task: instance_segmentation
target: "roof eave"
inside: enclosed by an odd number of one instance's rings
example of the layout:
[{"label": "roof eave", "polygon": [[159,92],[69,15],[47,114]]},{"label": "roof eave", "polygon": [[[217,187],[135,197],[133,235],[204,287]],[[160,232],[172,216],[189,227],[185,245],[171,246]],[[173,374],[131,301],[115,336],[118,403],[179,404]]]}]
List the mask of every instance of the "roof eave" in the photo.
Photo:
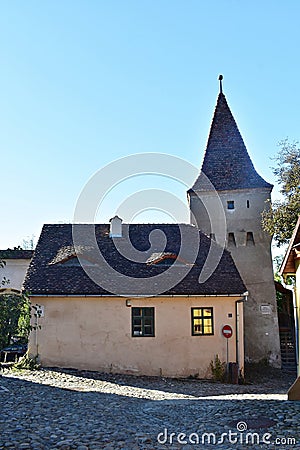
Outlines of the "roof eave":
[{"label": "roof eave", "polygon": [[294,230],[287,249],[286,253],[278,273],[281,277],[285,272],[285,269],[287,265],[288,262],[292,256],[291,252],[294,245],[295,240],[300,227],[300,216],[299,216]]},{"label": "roof eave", "polygon": [[126,297],[135,298],[148,298],[159,297],[157,298],[167,297],[171,298],[176,297],[188,298],[195,297],[229,297],[240,298],[248,295],[247,291],[242,293],[228,293],[200,294],[202,293],[194,294],[163,294],[155,295],[151,294],[147,295],[125,294],[127,295],[105,294],[54,294],[48,293],[50,294],[45,294],[33,293],[29,294],[29,297],[55,297],[59,298],[66,297],[77,297],[75,298],[82,297],[86,298],[89,297],[105,297],[128,298]]}]

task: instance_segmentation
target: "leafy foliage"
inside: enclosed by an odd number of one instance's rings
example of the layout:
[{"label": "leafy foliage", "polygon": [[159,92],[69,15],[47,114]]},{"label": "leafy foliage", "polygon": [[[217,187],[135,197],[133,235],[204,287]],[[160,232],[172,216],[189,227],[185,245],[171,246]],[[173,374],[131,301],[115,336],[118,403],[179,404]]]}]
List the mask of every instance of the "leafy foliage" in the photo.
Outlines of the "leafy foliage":
[{"label": "leafy foliage", "polygon": [[282,201],[275,201],[270,208],[263,213],[262,222],[264,230],[273,235],[278,247],[288,242],[292,234],[300,212],[300,149],[297,142],[290,143],[287,139],[279,143],[282,148],[275,159],[277,166],[273,168],[273,172],[281,188],[280,191],[283,197]]},{"label": "leafy foliage", "polygon": [[[275,257],[274,257],[273,261],[274,275],[274,280],[280,282],[281,284],[282,280],[282,279],[280,275],[279,276],[279,271],[281,267],[283,260],[283,255],[279,255]],[[295,284],[295,276],[291,275],[290,275],[286,277],[285,278],[285,284],[294,286]]]},{"label": "leafy foliage", "polygon": [[[4,293],[0,295],[0,349],[10,344],[12,337],[18,337],[21,342],[27,342],[30,330],[33,328],[30,323],[31,309],[29,300],[26,294],[19,295],[8,293]],[[22,250],[28,248],[33,248],[33,242],[34,236],[29,241],[23,240],[23,246],[14,247],[14,250]],[[4,277],[0,279],[0,286],[10,285],[10,281]],[[0,260],[0,268],[4,268],[6,263],[4,260]],[[36,315],[35,311],[34,315]]]},{"label": "leafy foliage", "polygon": [[[278,255],[280,256],[276,256],[273,260],[274,274],[274,280],[282,284],[282,280],[280,274],[279,276],[279,271],[281,267],[283,260],[283,255]],[[278,290],[276,290],[277,309],[279,313],[280,312],[284,311],[284,304],[288,301],[285,293],[283,293]],[[295,277],[293,276],[289,276],[285,278],[285,284],[287,285],[294,286],[295,284]]]},{"label": "leafy foliage", "polygon": [[[9,284],[9,280],[5,277],[4,276],[0,283],[0,285],[4,286]],[[0,268],[1,268],[5,267],[6,263],[4,260],[0,260]]]},{"label": "leafy foliage", "polygon": [[221,362],[218,355],[216,355],[214,359],[210,363],[210,367],[212,374],[212,376],[213,380],[218,381],[224,382],[226,377],[226,364],[225,362]]},{"label": "leafy foliage", "polygon": [[29,354],[29,352],[25,352],[27,353],[21,358],[13,365],[13,369],[18,370],[36,370],[40,369],[40,365],[38,362],[38,356],[32,357]]},{"label": "leafy foliage", "polygon": [[0,349],[10,344],[12,336],[19,336],[20,340],[26,342],[31,328],[30,323],[30,303],[26,295],[3,294],[0,297]]}]

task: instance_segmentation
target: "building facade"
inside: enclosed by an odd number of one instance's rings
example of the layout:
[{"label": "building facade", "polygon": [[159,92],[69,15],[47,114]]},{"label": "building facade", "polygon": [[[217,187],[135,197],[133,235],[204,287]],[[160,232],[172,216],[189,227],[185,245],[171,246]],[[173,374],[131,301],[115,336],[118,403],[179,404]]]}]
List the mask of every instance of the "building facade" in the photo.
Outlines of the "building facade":
[{"label": "building facade", "polygon": [[[227,342],[228,346],[228,362],[236,363],[242,376],[244,367],[244,349],[243,310],[245,286],[228,251],[222,251],[219,266],[203,284],[198,282],[210,248],[219,246],[198,230],[195,226],[171,224],[123,224],[118,220],[118,233],[115,233],[114,218],[112,224],[86,225],[48,225],[44,226],[25,280],[25,289],[29,291],[31,303],[41,311],[41,316],[33,318],[33,330],[30,337],[30,351],[33,356],[38,353],[42,366],[53,366],[142,375],[178,377],[196,376],[211,378],[210,363],[217,355],[222,362],[227,362]],[[149,247],[149,237],[156,230],[165,235],[166,244],[163,250],[155,240]],[[87,244],[85,237],[92,228],[97,245]],[[111,272],[96,254],[100,250],[109,266],[117,271],[114,277]],[[224,325],[231,326],[232,336],[228,339],[221,333]],[[129,257],[132,244],[135,252],[140,251],[138,262]],[[81,240],[74,243],[74,228]],[[164,280],[162,290],[157,288],[160,279]],[[182,248],[182,235],[187,244]],[[143,287],[145,281],[148,296]]]}]

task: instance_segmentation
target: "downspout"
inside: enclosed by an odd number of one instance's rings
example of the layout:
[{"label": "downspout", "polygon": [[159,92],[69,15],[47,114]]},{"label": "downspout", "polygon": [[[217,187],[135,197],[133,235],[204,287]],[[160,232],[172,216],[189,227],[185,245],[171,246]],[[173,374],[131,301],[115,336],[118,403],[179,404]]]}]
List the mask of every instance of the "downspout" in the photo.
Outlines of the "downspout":
[{"label": "downspout", "polygon": [[239,351],[240,339],[239,332],[240,316],[238,310],[238,305],[239,303],[243,303],[247,301],[248,291],[246,291],[243,295],[243,297],[235,302],[235,315],[236,341],[236,362],[238,367],[239,373],[240,375],[240,366]]},{"label": "downspout", "polygon": [[296,286],[287,285],[285,282],[285,278],[282,274],[281,279],[282,277],[283,286],[287,289],[292,293],[293,301],[294,317],[295,329],[296,359],[297,373],[297,377],[299,374],[299,329],[298,312],[298,308],[296,300],[296,294],[295,292]]}]

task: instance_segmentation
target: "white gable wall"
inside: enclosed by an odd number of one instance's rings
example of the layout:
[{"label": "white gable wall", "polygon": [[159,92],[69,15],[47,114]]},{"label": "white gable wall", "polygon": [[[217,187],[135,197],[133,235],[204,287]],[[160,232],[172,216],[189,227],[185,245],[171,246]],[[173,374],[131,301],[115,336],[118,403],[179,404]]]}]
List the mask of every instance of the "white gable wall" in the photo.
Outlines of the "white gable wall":
[{"label": "white gable wall", "polygon": [[4,259],[5,263],[6,263],[4,267],[0,269],[0,281],[2,281],[4,277],[10,282],[0,287],[17,290],[21,290],[24,279],[31,260],[29,259]]}]

